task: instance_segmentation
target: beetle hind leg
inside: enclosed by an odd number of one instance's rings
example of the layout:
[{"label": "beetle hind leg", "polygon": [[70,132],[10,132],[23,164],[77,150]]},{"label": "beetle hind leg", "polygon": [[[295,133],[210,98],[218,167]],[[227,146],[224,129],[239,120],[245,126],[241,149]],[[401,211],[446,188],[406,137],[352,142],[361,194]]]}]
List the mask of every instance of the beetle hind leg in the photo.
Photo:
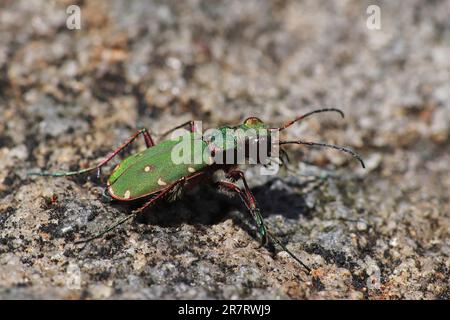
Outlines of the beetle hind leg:
[{"label": "beetle hind leg", "polygon": [[59,177],[66,176],[72,176],[90,172],[96,170],[98,175],[100,175],[100,169],[110,161],[120,152],[132,143],[139,135],[143,135],[147,148],[152,147],[154,144],[153,140],[147,129],[144,128],[138,131],[126,141],[118,148],[112,152],[103,160],[97,165],[89,168],[83,169],[76,171],[71,171],[63,172],[65,171],[53,172],[54,173],[48,172],[29,172],[28,175]]},{"label": "beetle hind leg", "polygon": [[153,205],[158,201],[162,199],[169,194],[180,185],[184,184],[185,180],[185,177],[183,177],[173,183],[154,197],[152,198],[140,208],[134,211],[129,215],[119,220],[113,224],[102,231],[86,239],[77,241],[76,240],[75,244],[87,243],[93,240],[101,237],[132,218],[138,214],[139,214],[149,207]]}]

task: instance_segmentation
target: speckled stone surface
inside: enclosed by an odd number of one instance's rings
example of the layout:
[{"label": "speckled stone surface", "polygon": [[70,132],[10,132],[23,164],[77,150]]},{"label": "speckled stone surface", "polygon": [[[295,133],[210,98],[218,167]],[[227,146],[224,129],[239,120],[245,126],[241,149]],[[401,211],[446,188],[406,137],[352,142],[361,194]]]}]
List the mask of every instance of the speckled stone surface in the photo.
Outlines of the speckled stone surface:
[{"label": "speckled stone surface", "polygon": [[[0,11],[0,298],[104,299],[239,298],[248,299],[449,299],[450,155],[450,1],[442,1],[234,1],[84,1],[81,7],[82,30],[67,30],[65,10],[71,1],[1,1]],[[99,161],[139,128],[145,127],[157,133],[191,119],[204,121],[204,127],[238,123],[248,116],[257,116],[275,125],[318,107],[340,107],[346,112],[346,119],[323,114],[288,129],[286,136],[346,145],[362,153],[368,168],[363,171],[353,159],[335,151],[290,147],[292,172],[281,172],[278,177],[259,175],[259,168],[246,168],[247,177],[269,225],[285,244],[314,269],[310,276],[284,252],[259,246],[254,226],[238,199],[231,199],[204,185],[187,192],[181,201],[161,205],[82,249],[73,242],[97,231],[129,213],[134,207],[102,202],[102,182],[93,175],[73,178],[26,177],[28,171],[84,168]],[[366,8],[373,3],[381,7],[381,30],[368,30]],[[129,152],[144,148],[141,140]],[[104,170],[105,177],[118,159]]]}]

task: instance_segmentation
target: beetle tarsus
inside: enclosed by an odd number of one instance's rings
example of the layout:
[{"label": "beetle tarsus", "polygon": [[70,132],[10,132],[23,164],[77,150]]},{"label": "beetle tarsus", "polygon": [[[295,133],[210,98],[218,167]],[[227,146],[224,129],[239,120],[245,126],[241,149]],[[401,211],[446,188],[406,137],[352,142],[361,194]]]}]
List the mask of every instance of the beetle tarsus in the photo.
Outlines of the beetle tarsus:
[{"label": "beetle tarsus", "polygon": [[76,242],[73,243],[78,244],[86,244],[92,241],[101,237],[107,233],[113,230],[117,227],[124,223],[133,217],[134,216],[133,214],[121,219],[112,225],[108,227],[102,231],[86,239],[74,241]]},{"label": "beetle tarsus", "polygon": [[295,260],[303,266],[308,272],[309,273],[313,270],[308,266],[285,246],[279,239],[270,232],[268,230],[268,235],[273,242],[277,244],[287,253]]}]

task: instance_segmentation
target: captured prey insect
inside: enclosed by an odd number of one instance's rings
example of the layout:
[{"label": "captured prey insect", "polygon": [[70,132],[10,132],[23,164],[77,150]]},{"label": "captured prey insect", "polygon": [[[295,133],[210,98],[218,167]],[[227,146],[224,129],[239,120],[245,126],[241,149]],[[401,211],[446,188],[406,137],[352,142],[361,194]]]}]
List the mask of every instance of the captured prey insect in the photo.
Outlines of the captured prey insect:
[{"label": "captured prey insect", "polygon": [[[284,245],[266,226],[257,203],[249,187],[244,174],[239,168],[236,162],[216,161],[228,152],[238,152],[238,142],[243,140],[238,134],[230,136],[224,133],[229,129],[263,129],[263,137],[260,133],[255,136],[246,136],[243,145],[245,157],[248,157],[247,151],[251,146],[262,147],[262,144],[277,143],[280,151],[284,154],[281,145],[296,144],[333,148],[350,154],[358,160],[364,168],[364,162],[358,154],[347,148],[330,144],[298,140],[274,140],[275,133],[279,133],[299,121],[315,113],[328,112],[335,112],[344,117],[343,113],[340,109],[328,108],[313,111],[300,116],[286,123],[280,127],[270,127],[257,117],[247,118],[242,124],[235,126],[223,126],[216,129],[223,139],[216,139],[199,135],[194,121],[189,121],[162,134],[162,138],[178,129],[189,126],[190,132],[186,133],[177,139],[169,139],[155,144],[149,132],[145,129],[139,130],[117,149],[108,155],[105,159],[95,166],[77,171],[51,173],[47,172],[29,173],[31,175],[59,177],[64,176],[73,176],[97,170],[104,166],[138,137],[143,136],[147,149],[129,156],[119,163],[108,178],[106,192],[114,199],[120,201],[131,201],[144,198],[147,202],[138,209],[101,232],[87,239],[76,242],[85,243],[100,237],[130,219],[139,214],[159,201],[177,193],[188,184],[207,182],[220,189],[228,191],[238,196],[245,205],[255,222],[263,245],[267,244],[269,240],[278,245],[307,270],[312,270]],[[200,143],[200,148],[192,152],[204,154],[206,150],[210,157],[201,157],[201,161],[193,163],[173,163],[173,151],[182,140]],[[215,174],[220,171],[224,172],[225,178],[218,180],[214,180]],[[238,180],[242,182],[242,188],[237,184]],[[256,158],[256,163],[261,164],[261,160]]]}]

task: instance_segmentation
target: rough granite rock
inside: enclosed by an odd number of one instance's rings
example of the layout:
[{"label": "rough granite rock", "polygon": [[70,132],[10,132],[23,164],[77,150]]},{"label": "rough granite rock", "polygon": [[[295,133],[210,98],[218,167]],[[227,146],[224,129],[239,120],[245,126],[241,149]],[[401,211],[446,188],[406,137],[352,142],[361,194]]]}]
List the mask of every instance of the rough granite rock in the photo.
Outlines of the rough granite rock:
[{"label": "rough granite rock", "polygon": [[[111,299],[234,298],[255,299],[448,299],[450,272],[450,167],[450,1],[443,1],[262,1],[82,1],[81,8],[82,30],[66,29],[66,9],[73,1],[1,1],[0,7],[0,298]],[[82,249],[74,243],[130,213],[134,207],[102,202],[102,181],[94,175],[72,178],[27,177],[27,171],[83,168],[94,164],[142,126],[157,133],[191,119],[204,121],[204,128],[227,123],[235,125],[248,116],[256,116],[276,124],[318,107],[340,107],[347,113],[345,119],[323,114],[296,125],[287,132],[287,136],[347,145],[362,154],[368,167],[364,171],[349,156],[333,151],[291,147],[291,170],[277,176],[260,176],[258,168],[247,168],[246,174],[267,222],[288,247],[314,268],[310,276],[284,252],[272,247],[260,248],[255,230],[242,204],[204,185],[186,193],[182,200],[159,206]],[[381,30],[368,30],[366,7],[377,3],[381,9]],[[129,153],[143,148],[142,141],[129,149]]]}]

